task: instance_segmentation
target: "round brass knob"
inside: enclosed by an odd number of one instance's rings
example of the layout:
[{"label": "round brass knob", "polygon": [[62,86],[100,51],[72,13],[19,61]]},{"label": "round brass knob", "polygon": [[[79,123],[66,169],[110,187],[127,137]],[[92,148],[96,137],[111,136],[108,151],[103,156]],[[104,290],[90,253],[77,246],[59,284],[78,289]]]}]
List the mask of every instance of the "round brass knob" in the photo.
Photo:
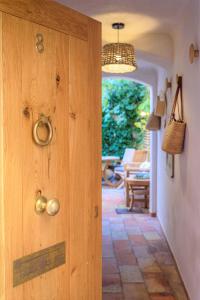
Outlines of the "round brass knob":
[{"label": "round brass knob", "polygon": [[60,209],[60,205],[59,200],[55,199],[55,198],[48,200],[47,199],[47,198],[43,196],[39,196],[36,200],[35,206],[35,210],[37,214],[42,214],[46,211],[49,216],[54,216],[58,213]]},{"label": "round brass knob", "polygon": [[56,199],[51,199],[47,201],[46,210],[47,214],[51,216],[55,216],[57,213],[58,215],[58,213],[60,209],[60,204],[58,200]]},{"label": "round brass knob", "polygon": [[40,214],[44,213],[46,209],[47,200],[44,196],[40,196],[36,199],[35,208],[36,213]]}]

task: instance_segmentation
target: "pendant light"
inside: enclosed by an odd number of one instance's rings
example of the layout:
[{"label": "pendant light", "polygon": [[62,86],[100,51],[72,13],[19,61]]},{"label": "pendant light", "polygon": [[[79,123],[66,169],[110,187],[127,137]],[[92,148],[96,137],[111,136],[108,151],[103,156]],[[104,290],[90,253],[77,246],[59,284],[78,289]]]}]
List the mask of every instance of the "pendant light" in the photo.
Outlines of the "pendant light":
[{"label": "pendant light", "polygon": [[135,71],[137,68],[136,60],[135,55],[135,50],[133,46],[133,45],[125,43],[120,43],[119,40],[119,30],[123,29],[126,26],[122,23],[114,23],[113,25],[112,23],[112,28],[118,30],[118,39],[117,43],[110,43],[103,46],[102,57],[102,69],[104,72],[111,73],[126,73]]}]

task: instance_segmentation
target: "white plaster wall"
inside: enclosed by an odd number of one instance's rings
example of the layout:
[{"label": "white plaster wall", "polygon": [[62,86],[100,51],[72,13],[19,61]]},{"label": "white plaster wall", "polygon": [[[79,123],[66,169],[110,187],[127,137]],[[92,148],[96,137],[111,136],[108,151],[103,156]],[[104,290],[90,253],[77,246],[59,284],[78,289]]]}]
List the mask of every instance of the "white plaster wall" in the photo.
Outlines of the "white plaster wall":
[{"label": "white plaster wall", "polygon": [[158,216],[164,230],[176,260],[184,282],[191,300],[200,300],[200,187],[200,96],[200,60],[197,60],[192,66],[189,62],[188,54],[190,44],[194,43],[200,46],[200,0],[191,0],[185,14],[174,35],[174,65],[171,72],[159,72],[158,91],[162,90],[165,76],[173,77],[173,89],[172,93],[174,96],[176,72],[183,76],[183,89],[185,118],[187,122],[187,129],[184,153],[175,157],[175,178],[171,179],[166,175],[165,164],[166,154],[160,150],[163,136],[163,129],[158,135],[158,187],[157,191],[158,199]]},{"label": "white plaster wall", "polygon": [[169,34],[159,33],[153,33],[149,34],[146,34],[134,41],[134,45],[136,50],[136,54],[140,59],[140,55],[144,61],[145,57],[148,62],[152,62],[154,64],[154,68],[159,66],[159,65],[165,67],[165,68],[169,67],[170,62],[172,62],[174,53],[173,52],[173,42],[172,38]]}]

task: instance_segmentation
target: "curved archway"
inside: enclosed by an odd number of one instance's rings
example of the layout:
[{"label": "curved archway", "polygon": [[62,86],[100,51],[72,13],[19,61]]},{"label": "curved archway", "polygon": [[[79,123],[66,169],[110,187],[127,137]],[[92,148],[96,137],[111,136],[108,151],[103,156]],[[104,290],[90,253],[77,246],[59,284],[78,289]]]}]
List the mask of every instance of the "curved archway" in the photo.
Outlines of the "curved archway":
[{"label": "curved archway", "polygon": [[[150,190],[150,194],[149,211],[152,216],[155,216],[157,212],[157,135],[155,132],[151,132],[150,135],[150,161],[151,165],[150,172],[150,183],[151,181]],[[157,95],[157,82],[155,74],[155,71],[151,72],[154,76],[150,78],[149,74],[145,74],[149,76],[135,76],[136,73],[132,73],[120,75],[109,74],[103,73],[103,79],[124,79],[133,81],[144,85],[148,87],[150,92],[150,111],[153,111]]]}]

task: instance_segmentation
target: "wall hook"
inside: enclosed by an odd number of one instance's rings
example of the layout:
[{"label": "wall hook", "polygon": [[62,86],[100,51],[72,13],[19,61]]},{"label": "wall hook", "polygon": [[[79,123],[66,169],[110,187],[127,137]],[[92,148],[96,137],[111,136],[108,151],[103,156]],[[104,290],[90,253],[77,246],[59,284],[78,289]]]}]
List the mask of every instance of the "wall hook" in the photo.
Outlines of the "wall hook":
[{"label": "wall hook", "polygon": [[194,44],[191,44],[190,47],[189,51],[189,55],[190,63],[193,64],[196,57],[197,59],[199,56],[199,50],[196,48],[195,48]]},{"label": "wall hook", "polygon": [[182,85],[182,83],[183,77],[181,75],[177,74],[176,77],[176,81],[177,85]]},{"label": "wall hook", "polygon": [[167,90],[172,88],[172,82],[168,80],[170,79],[166,78],[166,92]]}]

